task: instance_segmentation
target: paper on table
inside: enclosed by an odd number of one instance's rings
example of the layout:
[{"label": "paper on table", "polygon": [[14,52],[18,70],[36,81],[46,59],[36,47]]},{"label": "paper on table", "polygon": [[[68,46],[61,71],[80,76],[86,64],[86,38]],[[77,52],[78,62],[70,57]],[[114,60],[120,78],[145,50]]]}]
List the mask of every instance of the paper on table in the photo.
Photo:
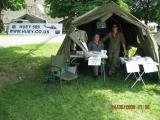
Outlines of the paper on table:
[{"label": "paper on table", "polygon": [[126,65],[127,73],[131,73],[140,72],[139,66],[137,62],[131,61],[133,62],[127,62]]},{"label": "paper on table", "polygon": [[120,60],[122,64],[126,64],[124,63],[128,62],[128,58],[124,57],[120,57]]},{"label": "paper on table", "polygon": [[151,63],[143,63],[144,72],[147,73],[157,72],[158,70],[157,65],[153,62]]},{"label": "paper on table", "polygon": [[101,57],[90,57],[88,60],[88,65],[91,66],[100,66],[101,64]]}]

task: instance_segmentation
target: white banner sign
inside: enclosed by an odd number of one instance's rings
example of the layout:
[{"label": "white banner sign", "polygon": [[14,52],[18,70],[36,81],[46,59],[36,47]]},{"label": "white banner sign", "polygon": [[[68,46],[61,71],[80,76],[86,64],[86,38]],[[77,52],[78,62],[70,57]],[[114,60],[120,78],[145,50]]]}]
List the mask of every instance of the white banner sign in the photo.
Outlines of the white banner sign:
[{"label": "white banner sign", "polygon": [[61,35],[62,33],[62,31],[63,25],[58,23],[57,24],[53,24],[39,23],[10,23],[9,25],[8,34],[32,34],[47,35]]},{"label": "white banner sign", "polygon": [[88,65],[91,66],[100,66],[101,64],[101,57],[90,57],[88,60]]}]

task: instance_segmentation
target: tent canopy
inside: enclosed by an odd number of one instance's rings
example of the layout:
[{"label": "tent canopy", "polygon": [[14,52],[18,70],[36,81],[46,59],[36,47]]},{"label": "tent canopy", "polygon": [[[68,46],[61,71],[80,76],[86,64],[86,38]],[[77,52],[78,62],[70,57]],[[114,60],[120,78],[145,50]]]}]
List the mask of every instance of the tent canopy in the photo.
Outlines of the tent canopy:
[{"label": "tent canopy", "polygon": [[111,3],[105,4],[102,6],[97,7],[94,9],[79,17],[73,21],[73,23],[75,26],[79,26],[83,24],[86,24],[97,19],[100,19],[102,22],[107,20],[108,18],[114,14],[115,14],[120,17],[133,24],[136,26],[140,27],[144,29],[148,28],[147,27],[147,26],[140,22],[142,21],[139,20],[131,14],[125,11],[121,8],[115,3],[113,2],[109,2]]},{"label": "tent canopy", "polygon": [[154,35],[156,36],[154,36],[156,41],[159,46],[160,46],[160,31],[159,31]]},{"label": "tent canopy", "polygon": [[[139,53],[143,56],[148,56],[152,57],[155,61],[159,62],[158,46],[154,39],[152,38],[146,25],[144,24],[134,16],[131,14],[125,11],[121,8],[115,3],[114,2],[110,2],[110,3],[97,7],[94,9],[75,19],[72,22],[62,45],[58,52],[58,54],[64,53],[68,55],[70,55],[70,49],[72,41],[69,35],[74,29],[76,27],[82,30],[86,31],[89,39],[88,42],[91,40],[95,33],[99,33],[101,37],[102,37],[111,30],[111,27],[112,23],[118,23],[120,27],[122,32],[123,32],[126,39],[127,46],[133,46],[138,47],[139,51]],[[97,29],[97,22],[105,22],[106,24],[106,29]],[[107,48],[108,43],[105,43],[106,50]],[[79,46],[80,49],[83,50],[83,46]]]}]

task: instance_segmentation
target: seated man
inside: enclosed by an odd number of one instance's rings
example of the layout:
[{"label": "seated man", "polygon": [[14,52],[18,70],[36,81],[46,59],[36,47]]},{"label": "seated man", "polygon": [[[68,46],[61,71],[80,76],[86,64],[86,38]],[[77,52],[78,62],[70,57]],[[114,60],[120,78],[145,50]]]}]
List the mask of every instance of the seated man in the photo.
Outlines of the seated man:
[{"label": "seated man", "polygon": [[[103,50],[104,46],[104,45],[100,40],[100,35],[99,34],[95,34],[93,39],[90,43],[89,41],[88,47],[89,51],[99,51]],[[98,76],[98,73],[100,69],[99,66],[93,66],[93,73],[95,78],[99,77]]]}]

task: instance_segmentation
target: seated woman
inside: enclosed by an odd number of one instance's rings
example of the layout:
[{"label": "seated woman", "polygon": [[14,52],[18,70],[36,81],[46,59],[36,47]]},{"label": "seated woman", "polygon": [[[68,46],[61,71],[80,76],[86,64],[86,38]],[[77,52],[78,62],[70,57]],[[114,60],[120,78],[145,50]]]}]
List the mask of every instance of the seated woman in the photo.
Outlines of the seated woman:
[{"label": "seated woman", "polygon": [[[100,51],[104,49],[104,45],[100,40],[100,35],[99,34],[95,34],[92,41],[89,42],[88,47],[89,51]],[[93,74],[96,79],[98,77],[98,73],[100,70],[99,66],[93,66]]]}]

